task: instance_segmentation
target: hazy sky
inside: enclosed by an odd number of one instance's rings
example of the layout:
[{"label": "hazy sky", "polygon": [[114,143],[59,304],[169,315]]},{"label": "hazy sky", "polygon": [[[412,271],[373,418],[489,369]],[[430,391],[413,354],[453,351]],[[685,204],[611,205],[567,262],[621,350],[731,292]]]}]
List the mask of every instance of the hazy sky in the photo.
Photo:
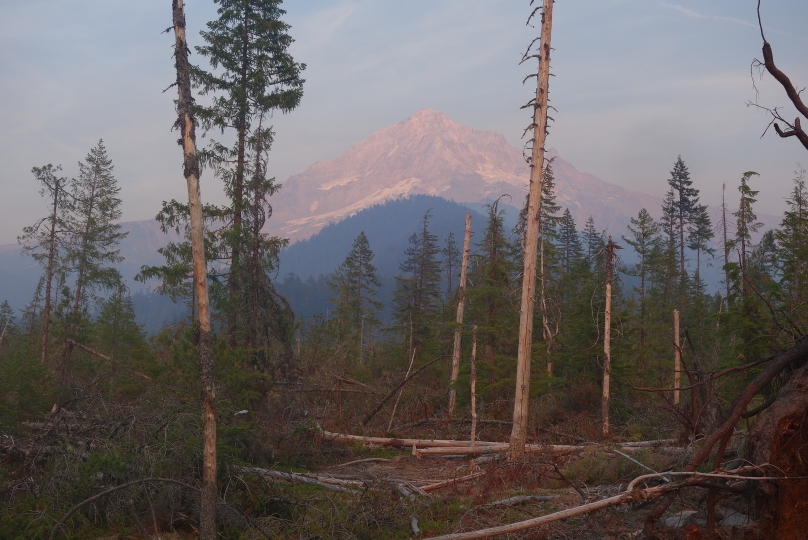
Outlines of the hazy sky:
[{"label": "hazy sky", "polygon": [[[659,196],[678,153],[682,155],[706,203],[719,201],[722,181],[728,183],[733,201],[741,173],[751,169],[761,172],[758,210],[780,214],[798,161],[808,167],[808,154],[794,138],[781,140],[773,133],[759,139],[768,122],[766,115],[744,104],[757,98],[750,74],[751,61],[760,55],[761,41],[756,21],[755,0],[557,0],[554,13],[551,100],[557,110],[547,143],[578,168],[611,182]],[[29,169],[48,163],[62,164],[68,177],[77,174],[77,163],[103,137],[122,187],[125,221],[152,218],[163,200],[186,197],[177,137],[172,131],[174,91],[161,93],[173,80],[172,34],[160,34],[170,23],[170,0],[2,0],[0,14],[0,244],[14,242],[22,227],[47,213]],[[530,10],[527,0],[302,0],[285,2],[295,59],[307,63],[305,93],[300,109],[274,119],[277,136],[269,167],[280,182],[316,161],[334,158],[359,140],[426,107],[442,110],[459,123],[503,133],[516,146],[529,115],[519,109],[535,89],[520,83],[536,64],[518,65],[522,52],[537,30],[523,24]],[[777,62],[800,87],[808,85],[807,1],[801,0],[763,0],[763,22]],[[199,44],[198,31],[217,13],[213,1],[186,0],[190,45]],[[796,115],[779,86],[768,76],[756,81],[760,104],[784,106],[787,117]],[[203,174],[203,199],[222,201],[217,179]]]}]

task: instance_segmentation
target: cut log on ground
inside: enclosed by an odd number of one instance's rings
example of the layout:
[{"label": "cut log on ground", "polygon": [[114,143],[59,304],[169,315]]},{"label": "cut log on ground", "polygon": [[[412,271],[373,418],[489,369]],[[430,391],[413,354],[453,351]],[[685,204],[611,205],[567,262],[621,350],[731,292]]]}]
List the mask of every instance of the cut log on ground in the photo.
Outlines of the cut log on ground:
[{"label": "cut log on ground", "polygon": [[302,474],[277,471],[253,467],[235,467],[234,470],[243,473],[250,473],[269,480],[279,479],[291,482],[315,485],[334,491],[346,493],[354,493],[354,491],[349,489],[321,481]]},{"label": "cut log on ground", "polygon": [[559,498],[559,496],[536,496],[522,495],[512,497],[502,500],[482,505],[476,508],[506,507],[516,506],[533,502],[545,502]]},{"label": "cut log on ground", "polygon": [[478,472],[473,474],[457,478],[450,479],[435,483],[423,486],[421,486],[421,491],[428,492],[438,490],[446,487],[455,486],[459,484],[465,483],[483,476],[487,473],[484,472]]}]

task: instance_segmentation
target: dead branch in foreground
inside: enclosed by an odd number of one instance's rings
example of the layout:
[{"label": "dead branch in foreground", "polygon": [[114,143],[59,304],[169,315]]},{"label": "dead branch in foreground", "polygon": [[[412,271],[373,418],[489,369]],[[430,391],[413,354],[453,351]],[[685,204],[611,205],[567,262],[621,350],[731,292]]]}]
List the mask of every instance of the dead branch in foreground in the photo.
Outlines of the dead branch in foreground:
[{"label": "dead branch in foreground", "polygon": [[[89,347],[84,345],[77,342],[72,339],[67,339],[66,342],[70,345],[78,348],[94,356],[104,360],[108,362],[112,362],[112,358],[97,351]],[[134,370],[130,370],[132,374],[144,380],[153,381],[151,377],[140,372]]]},{"label": "dead branch in foreground", "polygon": [[306,475],[295,473],[291,473],[264,469],[256,467],[235,467],[234,470],[245,473],[251,473],[266,479],[279,479],[295,483],[302,483],[316,485],[334,491],[346,493],[354,493],[354,491],[346,488],[321,481]]},{"label": "dead branch in foreground", "polygon": [[[691,478],[675,484],[666,484],[644,489],[633,489],[640,482],[659,475],[653,474],[643,475],[634,479],[629,485],[627,490],[615,496],[520,522],[473,531],[460,533],[452,533],[432,538],[429,540],[469,540],[482,539],[528,529],[556,521],[610,507],[632,502],[637,502],[655,499],[682,488],[698,484],[703,477],[742,478],[761,479],[756,477],[747,477],[726,473],[705,473],[690,472],[678,474],[691,476]],[[739,474],[756,471],[757,467],[745,467],[734,471]]]},{"label": "dead branch in foreground", "polygon": [[361,425],[366,426],[376,414],[403,386],[422,372],[422,371],[436,362],[446,357],[445,355],[441,355],[422,366],[405,378],[383,399],[379,403],[362,421]]}]

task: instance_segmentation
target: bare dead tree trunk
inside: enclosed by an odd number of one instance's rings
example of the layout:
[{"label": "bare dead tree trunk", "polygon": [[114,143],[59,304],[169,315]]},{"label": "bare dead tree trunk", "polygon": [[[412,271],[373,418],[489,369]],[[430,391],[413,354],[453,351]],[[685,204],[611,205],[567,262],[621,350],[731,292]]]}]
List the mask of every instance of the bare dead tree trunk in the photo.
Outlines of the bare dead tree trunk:
[{"label": "bare dead tree trunk", "polygon": [[465,291],[470,248],[471,226],[471,214],[467,213],[466,217],[463,254],[462,260],[460,282],[458,293],[458,301],[456,321],[457,325],[454,331],[454,336],[451,377],[450,384],[449,409],[448,412],[449,417],[453,416],[456,406],[456,390],[455,386],[459,374],[459,370],[461,350],[461,340],[465,301]]},{"label": "bare dead tree trunk", "polygon": [[610,236],[607,243],[606,250],[606,289],[604,323],[604,357],[603,374],[602,397],[602,434],[604,438],[609,436],[610,432],[610,422],[609,418],[610,398],[611,354],[611,315],[613,270],[615,254],[615,250],[618,248]]},{"label": "bare dead tree trunk", "polygon": [[470,375],[471,380],[470,384],[471,404],[471,415],[472,419],[470,441],[473,447],[476,443],[476,439],[477,423],[478,419],[476,409],[476,359],[477,337],[477,326],[475,325],[472,329],[472,347],[470,365],[471,374]]},{"label": "bare dead tree trunk", "polygon": [[674,310],[674,338],[675,352],[674,375],[674,386],[673,405],[679,405],[680,401],[681,373],[681,362],[680,329],[680,314],[679,310]]},{"label": "bare dead tree trunk", "polygon": [[53,198],[53,208],[51,218],[51,226],[49,236],[49,243],[48,264],[46,274],[46,288],[43,313],[43,325],[41,351],[41,363],[44,364],[47,359],[51,304],[51,291],[54,268],[56,229],[58,205],[59,200],[60,178],[54,179]]},{"label": "bare dead tree trunk", "polygon": [[216,442],[216,406],[211,329],[203,232],[202,207],[199,180],[199,165],[195,140],[195,122],[193,114],[193,99],[191,93],[190,70],[185,32],[186,24],[182,0],[173,0],[172,10],[175,39],[175,65],[177,73],[178,100],[177,105],[178,118],[174,126],[180,129],[183,149],[183,171],[187,182],[191,228],[191,240],[194,274],[193,278],[197,317],[196,324],[203,408],[203,457],[199,536],[200,540],[216,540],[216,523],[215,510],[217,497]]},{"label": "bare dead tree trunk", "polygon": [[0,332],[0,346],[2,346],[6,333],[8,326],[9,320],[11,319],[6,318],[5,323],[3,329],[1,334]]},{"label": "bare dead tree trunk", "polygon": [[543,336],[546,346],[546,351],[548,356],[547,365],[547,373],[551,378],[554,374],[554,363],[552,359],[552,351],[555,337],[558,333],[558,327],[557,323],[555,333],[550,327],[549,309],[547,299],[547,284],[545,264],[545,223],[540,223],[539,267],[540,285],[540,309],[542,317],[542,326]]},{"label": "bare dead tree trunk", "polygon": [[509,460],[516,461],[524,458],[528,423],[530,370],[532,347],[532,340],[538,235],[541,210],[541,199],[548,115],[547,114],[550,68],[551,37],[553,0],[543,0],[540,45],[539,53],[531,56],[529,48],[523,60],[532,57],[539,57],[536,97],[530,104],[534,107],[533,122],[533,144],[530,164],[531,172],[527,214],[527,229],[525,241],[524,268],[521,301],[516,382],[512,432],[510,438]]}]

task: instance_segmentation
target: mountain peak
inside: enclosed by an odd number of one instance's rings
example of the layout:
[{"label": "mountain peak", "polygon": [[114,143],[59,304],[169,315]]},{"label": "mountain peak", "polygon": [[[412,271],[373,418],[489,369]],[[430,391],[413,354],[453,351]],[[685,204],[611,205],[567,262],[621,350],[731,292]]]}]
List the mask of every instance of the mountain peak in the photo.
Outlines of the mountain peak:
[{"label": "mountain peak", "polygon": [[[425,107],[405,120],[376,132],[353,146],[334,160],[315,163],[305,171],[289,178],[273,201],[274,214],[269,223],[270,233],[296,240],[307,238],[329,223],[339,221],[373,205],[416,194],[432,195],[455,201],[477,203],[496,199],[503,195],[510,195],[514,205],[521,206],[528,187],[529,169],[520,150],[508,144],[503,135],[490,131],[479,131],[455,122],[443,112]],[[593,214],[599,227],[610,227],[615,223],[616,215],[624,216],[624,211],[613,212],[602,204],[630,205],[628,191],[577,171],[573,166],[559,158],[557,152],[550,150],[547,157],[556,156],[555,167],[560,202],[581,222]],[[646,196],[645,205],[654,200]]]}]

